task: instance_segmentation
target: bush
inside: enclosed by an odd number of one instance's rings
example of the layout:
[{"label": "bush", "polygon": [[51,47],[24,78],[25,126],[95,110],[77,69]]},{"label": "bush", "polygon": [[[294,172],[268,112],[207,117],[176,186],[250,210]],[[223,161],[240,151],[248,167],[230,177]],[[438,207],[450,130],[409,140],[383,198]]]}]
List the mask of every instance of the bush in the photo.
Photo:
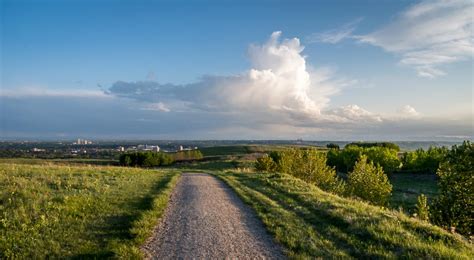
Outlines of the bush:
[{"label": "bush", "polygon": [[356,163],[352,172],[348,176],[349,193],[377,205],[386,205],[387,202],[391,194],[392,188],[387,176],[379,165],[375,166],[372,162],[367,162],[367,156],[362,156]]},{"label": "bush", "polygon": [[276,171],[289,174],[299,178],[309,183],[314,184],[324,190],[338,193],[342,193],[344,189],[344,183],[336,175],[336,171],[327,165],[326,161],[326,157],[323,153],[319,152],[315,149],[307,149],[303,150],[299,149],[287,149],[289,150],[274,152],[276,151],[270,153],[270,157],[275,164],[274,171]]},{"label": "bush", "polygon": [[459,233],[468,236],[473,235],[474,225],[474,144],[466,140],[461,146],[456,145],[447,153],[445,162],[441,163],[437,173],[439,179],[438,184],[440,193],[432,205],[431,215],[433,223],[446,228],[454,228]]},{"label": "bush", "polygon": [[422,194],[418,196],[417,201],[416,209],[417,217],[422,220],[427,221],[429,220],[429,208],[427,200],[427,197],[423,194]]},{"label": "bush", "polygon": [[276,166],[274,160],[273,162],[272,158],[267,155],[264,156],[259,158],[258,158],[255,163],[255,168],[257,171],[261,171],[270,172],[274,171]]},{"label": "bush", "polygon": [[330,143],[325,146],[329,149],[333,149],[338,150],[340,149],[339,145],[338,145],[334,143]]}]

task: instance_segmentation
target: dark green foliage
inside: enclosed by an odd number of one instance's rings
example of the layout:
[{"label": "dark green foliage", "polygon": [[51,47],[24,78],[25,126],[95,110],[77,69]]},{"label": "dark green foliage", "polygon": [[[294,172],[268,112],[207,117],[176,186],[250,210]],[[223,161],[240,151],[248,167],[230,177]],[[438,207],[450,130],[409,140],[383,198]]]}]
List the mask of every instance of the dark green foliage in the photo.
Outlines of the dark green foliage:
[{"label": "dark green foliage", "polygon": [[370,162],[367,162],[367,157],[363,155],[355,165],[353,171],[348,176],[348,189],[351,194],[368,201],[376,205],[386,205],[391,194],[392,188],[387,176],[381,167]]},{"label": "dark green foliage", "polygon": [[401,163],[397,155],[397,151],[394,149],[384,147],[372,146],[374,147],[365,148],[353,145],[349,145],[351,146],[347,146],[342,150],[336,150],[332,149],[327,153],[327,157],[328,165],[335,167],[338,171],[343,172],[350,172],[354,167],[355,163],[359,160],[362,155],[365,155],[369,161],[373,163],[382,167],[384,171],[390,173],[395,171],[399,169]]},{"label": "dark green foliage", "polygon": [[121,165],[126,166],[130,166],[149,167],[169,165],[175,161],[171,155],[165,153],[149,152],[134,152],[130,153],[122,154],[119,159]]},{"label": "dark green foliage", "polygon": [[391,149],[398,151],[396,152],[400,151],[400,147],[397,144],[389,142],[354,142],[347,144],[346,147],[353,146],[365,148],[377,147],[381,147]]},{"label": "dark green foliage", "polygon": [[153,152],[149,151],[143,152],[136,152],[123,154],[119,157],[119,161],[122,166],[133,166],[146,167],[165,166],[173,164],[175,161],[179,161],[198,160],[203,158],[202,153],[198,150],[187,150],[185,151],[181,151],[174,153]]},{"label": "dark green foliage", "polygon": [[396,173],[388,174],[390,182],[393,186],[393,190],[390,203],[391,208],[398,209],[402,209],[406,212],[411,214],[417,212],[416,206],[418,201],[418,197],[421,193],[425,195],[430,203],[438,194],[437,177],[438,176],[429,174],[416,174]]},{"label": "dark green foliage", "polygon": [[255,163],[255,168],[257,171],[270,172],[275,170],[276,166],[275,162],[272,159],[272,158],[267,155],[264,156],[259,158],[258,158]]},{"label": "dark green foliage", "polygon": [[334,143],[330,143],[325,146],[329,149],[333,149],[338,150],[340,149],[339,145],[338,145]]},{"label": "dark green foliage", "polygon": [[403,163],[402,169],[403,171],[421,173],[430,173],[435,174],[440,164],[444,159],[449,150],[445,147],[431,147],[427,150],[419,149],[413,152],[409,152],[405,153],[402,159],[402,165]]},{"label": "dark green foliage", "polygon": [[324,190],[331,191],[338,193],[342,193],[344,189],[344,183],[336,175],[336,171],[327,165],[326,161],[326,157],[323,153],[319,152],[315,149],[287,149],[289,150],[271,152],[270,157],[273,161],[275,165],[273,170],[283,173],[289,174],[299,178],[309,183],[312,183]]},{"label": "dark green foliage", "polygon": [[439,196],[435,200],[431,208],[432,221],[436,224],[448,228],[454,228],[459,233],[468,236],[473,235],[474,225],[474,144],[466,140],[462,145],[455,145],[448,153],[446,157],[446,161],[440,164],[437,174],[439,178],[438,184],[440,192]]},{"label": "dark green foliage", "polygon": [[424,194],[420,194],[422,195],[418,196],[417,201],[416,209],[417,217],[422,220],[427,221],[429,220],[429,208],[427,198]]}]

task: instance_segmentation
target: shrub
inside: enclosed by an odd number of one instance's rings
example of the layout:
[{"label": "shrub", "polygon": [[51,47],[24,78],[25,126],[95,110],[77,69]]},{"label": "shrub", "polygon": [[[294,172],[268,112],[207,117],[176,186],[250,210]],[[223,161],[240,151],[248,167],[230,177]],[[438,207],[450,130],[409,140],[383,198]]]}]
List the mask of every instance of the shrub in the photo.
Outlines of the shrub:
[{"label": "shrub", "polygon": [[456,229],[458,233],[468,236],[472,235],[474,228],[474,145],[470,141],[466,141],[460,146],[455,145],[447,154],[445,162],[441,163],[437,173],[439,179],[438,184],[440,193],[432,205],[431,214],[433,223],[446,228],[452,228]]},{"label": "shrub", "polygon": [[315,149],[307,149],[303,150],[299,149],[290,149],[288,150],[275,152],[271,152],[270,156],[275,163],[275,170],[280,172],[289,174],[299,178],[309,183],[312,183],[324,190],[338,193],[342,193],[344,189],[344,183],[336,176],[336,172],[334,168],[328,166],[326,162],[326,157],[323,153],[319,152]]},{"label": "shrub", "polygon": [[264,155],[264,156],[257,159],[255,163],[255,169],[258,171],[263,171],[270,172],[275,170],[275,163],[272,158],[267,155]]},{"label": "shrub", "polygon": [[349,191],[351,194],[368,201],[376,205],[385,205],[387,202],[391,194],[392,188],[387,176],[379,165],[375,166],[372,162],[367,162],[367,156],[362,156],[356,163],[352,172],[348,176],[348,181]]},{"label": "shrub", "polygon": [[338,144],[332,143],[327,144],[326,146],[328,149],[332,149],[339,150],[340,148]]},{"label": "shrub", "polygon": [[417,217],[422,220],[427,221],[429,220],[429,208],[427,200],[427,197],[423,194],[422,194],[418,196],[417,201],[416,209]]}]

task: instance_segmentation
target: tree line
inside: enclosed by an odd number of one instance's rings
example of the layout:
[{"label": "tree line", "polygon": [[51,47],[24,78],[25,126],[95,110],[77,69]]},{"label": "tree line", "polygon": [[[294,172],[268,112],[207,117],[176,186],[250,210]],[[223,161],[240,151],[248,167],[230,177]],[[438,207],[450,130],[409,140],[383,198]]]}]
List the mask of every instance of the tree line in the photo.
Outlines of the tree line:
[{"label": "tree line", "polygon": [[198,150],[187,150],[185,151],[179,151],[174,153],[156,152],[149,151],[139,152],[133,152],[129,153],[121,154],[119,158],[120,165],[125,166],[142,167],[146,167],[167,166],[179,161],[196,160],[202,159],[203,157],[202,153]]},{"label": "tree line", "polygon": [[382,167],[384,171],[388,173],[399,172],[422,173],[436,173],[437,169],[448,153],[449,149],[445,147],[431,147],[427,150],[421,149],[411,152],[400,153],[397,144],[390,145],[387,143],[362,143],[350,143],[342,150],[337,147],[328,145],[327,159],[328,165],[335,167],[336,171],[347,173],[351,171],[354,167],[356,162],[362,155],[366,156],[368,161],[373,163]]}]

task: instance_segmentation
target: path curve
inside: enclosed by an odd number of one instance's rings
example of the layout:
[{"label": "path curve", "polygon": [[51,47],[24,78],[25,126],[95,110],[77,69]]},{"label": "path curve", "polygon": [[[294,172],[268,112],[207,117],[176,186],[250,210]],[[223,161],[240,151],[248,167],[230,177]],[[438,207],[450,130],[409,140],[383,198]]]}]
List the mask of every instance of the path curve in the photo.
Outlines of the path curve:
[{"label": "path curve", "polygon": [[243,203],[233,191],[223,182],[208,174],[194,173],[184,173],[181,177],[173,192],[166,212],[162,220],[155,230],[153,235],[142,248],[149,259],[186,259],[195,258],[200,259],[204,258],[209,259],[237,258],[242,259],[284,259],[280,246],[273,242],[273,238],[267,233],[261,222],[249,207]]}]

